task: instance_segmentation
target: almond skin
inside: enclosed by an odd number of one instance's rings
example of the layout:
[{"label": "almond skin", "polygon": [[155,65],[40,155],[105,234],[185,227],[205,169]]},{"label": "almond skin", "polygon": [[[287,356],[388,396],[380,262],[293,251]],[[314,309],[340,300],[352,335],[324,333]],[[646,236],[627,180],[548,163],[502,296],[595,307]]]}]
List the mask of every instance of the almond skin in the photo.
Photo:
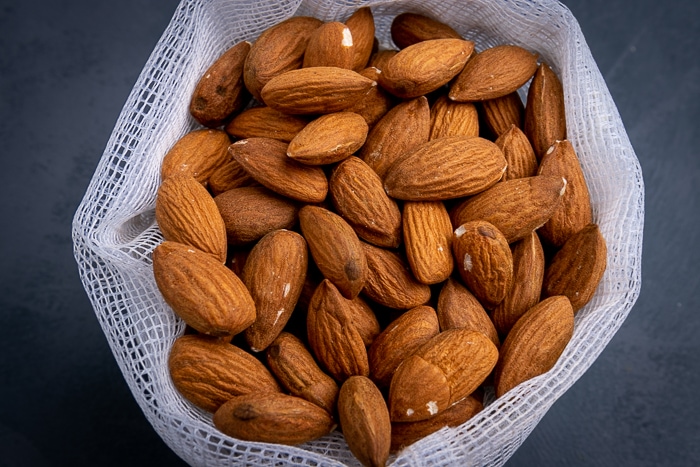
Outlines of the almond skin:
[{"label": "almond skin", "polygon": [[449,215],[445,206],[442,201],[406,201],[403,207],[403,234],[406,256],[412,272],[418,281],[425,284],[435,284],[446,280],[453,271],[452,244],[452,227]]},{"label": "almond skin", "polygon": [[506,162],[502,152],[494,143],[483,138],[464,136],[451,136],[437,139],[419,145],[391,166],[384,179],[385,188],[389,196],[402,200],[419,201],[438,201],[470,196],[485,190],[498,182],[506,169]]},{"label": "almond skin", "polygon": [[397,15],[392,21],[390,29],[391,38],[396,46],[402,49],[419,42],[427,40],[451,38],[456,39],[462,39],[461,35],[451,27],[449,25],[423,15],[408,12]]},{"label": "almond skin", "polygon": [[368,271],[367,260],[360,241],[352,227],[339,215],[322,207],[307,205],[300,210],[299,215],[301,231],[306,240],[315,263],[326,278],[330,280],[341,292],[346,298],[351,299],[357,296],[365,285]]},{"label": "almond skin", "polygon": [[523,129],[530,141],[539,161],[548,149],[557,141],[566,139],[567,135],[563,85],[558,77],[547,64],[543,63],[538,67],[530,85],[525,108],[524,125]]},{"label": "almond skin", "polygon": [[241,440],[290,445],[298,445],[321,437],[329,433],[334,429],[335,425],[328,412],[314,404],[301,398],[280,393],[262,392],[235,397],[224,404],[215,413],[213,419],[214,426],[224,434]]},{"label": "almond skin", "polygon": [[354,153],[361,148],[367,137],[369,128],[365,119],[361,115],[351,112],[336,112],[331,114],[323,115],[312,121],[293,138],[288,147],[287,152],[288,157],[307,165],[319,165],[330,164],[341,161]]},{"label": "almond skin", "polygon": [[473,52],[474,42],[460,39],[434,39],[419,42],[403,49],[389,60],[379,76],[379,84],[392,94],[403,99],[409,99],[424,95],[436,90],[446,84],[461,72]]},{"label": "almond skin", "polygon": [[158,225],[165,239],[189,245],[210,254],[222,263],[226,260],[227,249],[226,232],[225,224],[213,199],[204,186],[191,176],[185,176],[175,175],[163,181],[157,192],[155,214]]},{"label": "almond skin", "polygon": [[244,78],[245,86],[257,100],[261,102],[261,91],[267,82],[276,76],[287,71],[301,68],[303,61],[303,56],[311,34],[324,23],[316,18],[301,16],[295,16],[274,25],[263,31],[253,44],[244,65]]},{"label": "almond skin", "polygon": [[483,306],[488,309],[492,309],[502,301],[512,286],[513,274],[513,262],[511,250],[505,237],[499,230],[487,221],[469,221],[463,224],[455,230],[453,241],[453,251],[459,274],[463,281]]},{"label": "almond skin", "polygon": [[533,307],[520,318],[513,327],[502,345],[499,361],[494,372],[494,384],[496,391],[496,396],[500,397],[521,383],[549,371],[555,364],[573,335],[574,327],[574,313],[570,303],[565,296],[554,296],[544,300]]},{"label": "almond skin", "polygon": [[524,110],[525,106],[517,92],[513,92],[504,96],[492,99],[481,101],[480,106],[481,112],[485,125],[496,138],[500,137],[504,133],[510,129],[512,124],[521,129],[523,128]]},{"label": "almond skin", "polygon": [[293,160],[287,156],[287,144],[278,140],[267,138],[249,138],[244,140],[240,140],[230,145],[229,152],[232,156],[246,171],[251,177],[264,186],[277,193],[293,200],[310,203],[317,203],[324,200],[328,191],[328,182],[324,172],[321,168],[308,166]]},{"label": "almond skin", "polygon": [[543,284],[543,296],[564,295],[568,297],[575,313],[591,300],[605,271],[607,263],[607,249],[605,240],[597,224],[590,224],[583,229],[569,238],[559,251],[555,255],[546,269]]},{"label": "almond skin", "polygon": [[449,381],[441,368],[420,356],[413,354],[403,360],[394,373],[390,385],[388,399],[391,422],[410,422],[428,419],[449,407],[451,394]]},{"label": "almond skin", "polygon": [[270,369],[280,383],[290,394],[307,400],[319,406],[331,414],[335,413],[339,388],[335,381],[328,375],[320,369],[314,358],[301,340],[289,332],[282,332],[266,350],[266,360]]},{"label": "almond skin", "polygon": [[375,26],[374,17],[369,7],[358,8],[345,22],[345,25],[350,29],[354,47],[354,51],[352,69],[358,72],[366,67],[373,50],[375,35]]},{"label": "almond skin", "polygon": [[431,127],[430,138],[431,140],[446,136],[479,136],[479,117],[477,109],[473,103],[467,102],[462,103],[451,101],[446,95],[442,95],[435,101],[431,107]]},{"label": "almond skin", "polygon": [[246,341],[254,353],[266,349],[284,328],[292,313],[303,288],[308,264],[308,255],[306,242],[300,234],[286,230],[277,230],[267,234],[257,242],[248,255],[241,278],[249,291],[256,307],[256,321],[244,331]]},{"label": "almond skin", "polygon": [[517,178],[522,178],[534,176],[538,174],[538,162],[533,149],[526,135],[516,126],[512,124],[511,128],[499,136],[495,143],[503,153],[508,165],[504,176],[504,180],[509,180]]},{"label": "almond skin", "polygon": [[556,175],[567,179],[567,188],[562,198],[561,204],[554,212],[551,218],[538,231],[541,237],[548,243],[560,248],[570,237],[592,222],[592,211],[587,183],[574,148],[568,140],[556,141],[541,159],[538,174],[543,175]]},{"label": "almond skin", "polygon": [[226,191],[236,188],[247,186],[257,185],[254,179],[250,177],[240,164],[233,159],[230,159],[216,169],[209,178],[208,187],[214,197]]},{"label": "almond skin", "polygon": [[389,49],[387,50],[380,50],[373,53],[368,64],[368,67],[374,67],[381,71],[385,68],[387,63],[389,59],[398,53],[398,50]]},{"label": "almond skin", "polygon": [[391,440],[391,423],[387,406],[382,394],[370,379],[364,376],[352,376],[345,381],[340,390],[338,400],[338,414],[344,437],[351,452],[365,466],[380,467],[385,465],[389,457]]},{"label": "almond skin", "polygon": [[354,71],[335,67],[309,67],[283,73],[270,80],[261,91],[261,98],[268,106],[281,112],[295,115],[312,114],[325,114],[345,110],[364,97],[372,87],[376,86],[376,82],[361,75]]},{"label": "almond skin", "polygon": [[308,124],[309,120],[307,117],[285,114],[269,107],[263,106],[252,107],[244,110],[237,115],[226,125],[225,130],[228,134],[236,138],[243,139],[257,137],[273,138],[282,141],[289,142]]},{"label": "almond skin", "polygon": [[[370,128],[374,126],[395,104],[395,98],[385,90],[379,86],[373,86],[365,96],[345,110],[356,113],[363,117]],[[377,81],[380,73],[378,69],[373,67],[369,67],[358,71],[359,74],[369,79]]]},{"label": "almond skin", "polygon": [[506,238],[508,243],[512,243],[526,236],[544,224],[558,207],[566,187],[566,181],[562,177],[554,176],[536,175],[538,176],[509,180],[498,183],[487,190],[460,203],[450,212],[454,228],[469,221],[476,220],[484,220],[494,225]]},{"label": "almond skin", "polygon": [[401,240],[401,231],[402,217],[401,212],[395,200],[391,199],[384,190],[381,178],[361,158],[350,156],[340,163],[333,169],[329,182],[330,197],[337,212],[352,226],[360,238],[377,246],[393,248],[397,247]]},{"label": "almond skin", "polygon": [[179,138],[164,157],[161,166],[161,176],[162,181],[175,174],[191,176],[201,183],[206,185],[209,178],[216,169],[230,158],[227,151],[231,140],[223,130],[209,129],[198,129],[190,132]]},{"label": "almond skin", "polygon": [[493,322],[482,305],[470,291],[455,278],[449,278],[442,287],[438,296],[437,309],[437,314],[441,330],[462,328],[481,332],[491,340],[496,347],[500,347],[500,339]]},{"label": "almond skin", "polygon": [[307,44],[304,54],[303,63],[302,67],[317,67],[321,66],[353,69],[355,54],[355,50],[353,38],[350,28],[341,22],[331,21],[323,24],[312,33]]},{"label": "almond skin", "polygon": [[153,253],[153,267],[156,283],[164,299],[177,315],[193,328],[204,334],[218,337],[238,334],[254,322],[256,315],[254,302],[242,281],[221,262],[208,254],[189,246],[170,241],[165,241],[156,247]]},{"label": "almond skin", "polygon": [[538,56],[518,46],[512,45],[499,45],[487,49],[472,57],[462,71],[451,84],[449,94],[450,99],[461,102],[470,101],[481,101],[501,97],[514,92],[528,81],[536,71]]},{"label": "almond skin", "polygon": [[202,125],[212,128],[218,127],[228,120],[233,114],[241,110],[250,99],[250,95],[245,87],[243,80],[243,67],[251,46],[250,42],[242,41],[230,48],[217,58],[201,76],[192,94],[189,110],[191,115]]},{"label": "almond skin", "polygon": [[227,401],[233,397],[254,392],[280,392],[280,388],[275,379],[260,361],[238,347],[201,335],[191,334],[182,336],[176,339],[170,351],[168,362],[168,367],[173,383],[180,394],[195,405],[209,412],[214,412]]}]

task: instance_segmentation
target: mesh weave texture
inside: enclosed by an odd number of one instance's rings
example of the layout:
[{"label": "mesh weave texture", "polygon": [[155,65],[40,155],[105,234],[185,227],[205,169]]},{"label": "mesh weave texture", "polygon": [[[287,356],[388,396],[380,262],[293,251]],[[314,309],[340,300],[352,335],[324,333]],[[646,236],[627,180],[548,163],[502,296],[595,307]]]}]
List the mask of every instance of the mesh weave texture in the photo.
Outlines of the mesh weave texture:
[{"label": "mesh weave texture", "polygon": [[344,20],[359,7],[372,6],[381,47],[391,47],[389,28],[393,16],[406,11],[427,15],[448,24],[477,45],[477,50],[503,43],[515,44],[536,52],[560,75],[565,89],[568,136],[578,154],[590,189],[594,218],[608,244],[608,268],[593,300],[576,315],[575,334],[555,367],[546,374],[524,383],[496,401],[487,391],[486,409],[462,426],[439,431],[390,458],[391,465],[502,465],[517,449],[556,400],[584,373],[606,346],[634,305],[641,288],[641,256],[644,210],[644,190],[641,169],[613,101],[572,12],[558,2],[542,0],[353,0],[265,1],[183,0],[144,68],[123,109],[85,195],[75,215],[73,225],[74,251],[81,279],[121,371],[143,413],[169,447],[191,465],[284,465],[317,466],[358,465],[339,432],[297,447],[237,441],[218,432],[211,423],[211,417],[180,398],[167,373],[167,357],[173,341],[184,332],[184,325],[164,302],[154,282],[150,256],[162,237],[155,223],[154,206],[162,158],[177,139],[198,126],[188,114],[189,98],[200,75],[217,56],[242,39],[252,41],[266,28],[292,15],[309,15],[325,20]]}]

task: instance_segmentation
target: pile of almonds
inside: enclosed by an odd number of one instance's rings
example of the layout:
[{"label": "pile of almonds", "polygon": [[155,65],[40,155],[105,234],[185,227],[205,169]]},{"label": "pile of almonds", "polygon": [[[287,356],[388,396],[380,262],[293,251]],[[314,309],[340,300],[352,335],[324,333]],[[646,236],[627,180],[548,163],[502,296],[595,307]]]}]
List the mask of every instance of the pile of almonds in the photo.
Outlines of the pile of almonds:
[{"label": "pile of almonds", "polygon": [[[191,100],[190,113],[203,126],[184,135],[164,157],[155,215],[164,240],[153,252],[153,269],[158,288],[175,313],[189,326],[170,351],[169,370],[176,389],[192,404],[213,414],[213,423],[220,431],[238,439],[295,445],[324,436],[339,426],[352,453],[366,466],[384,465],[391,453],[445,426],[458,426],[483,409],[484,387],[492,386],[498,398],[520,383],[552,369],[573,334],[575,313],[591,299],[606,267],[606,244],[593,219],[587,186],[576,153],[566,137],[563,89],[559,78],[537,55],[516,45],[498,45],[478,52],[449,25],[408,12],[394,17],[390,34],[398,50],[378,50],[372,10],[362,7],[343,23],[296,16],[265,30],[254,43],[240,42],[221,55],[200,78]],[[516,92],[528,82],[527,103],[523,103]]]}]

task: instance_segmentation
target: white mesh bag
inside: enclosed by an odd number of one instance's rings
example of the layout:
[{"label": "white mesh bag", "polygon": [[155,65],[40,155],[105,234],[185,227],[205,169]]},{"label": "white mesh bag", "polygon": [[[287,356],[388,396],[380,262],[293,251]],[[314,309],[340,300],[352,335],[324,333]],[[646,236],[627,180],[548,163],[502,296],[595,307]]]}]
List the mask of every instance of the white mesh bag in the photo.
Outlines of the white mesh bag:
[{"label": "white mesh bag", "polygon": [[390,458],[391,465],[502,465],[516,450],[555,401],[584,373],[605,347],[631,310],[640,292],[644,194],[641,169],[612,98],[571,12],[559,2],[544,0],[311,0],[305,1],[183,0],[144,68],[125,105],[73,222],[74,251],[81,279],[121,371],[143,413],[168,446],[190,465],[357,465],[339,432],[297,447],[237,441],[218,432],[211,423],[211,416],[193,407],[176,393],[167,371],[167,357],[173,341],[184,332],[184,325],[163,301],[153,278],[150,255],[162,238],[155,223],[154,205],[162,157],[178,138],[197,126],[188,113],[189,98],[200,75],[218,55],[242,39],[252,41],[266,28],[292,15],[309,15],[325,20],[344,20],[359,7],[372,6],[380,45],[390,47],[389,25],[395,15],[408,11],[427,15],[451,25],[466,38],[475,41],[478,50],[501,43],[511,43],[539,53],[561,78],[565,89],[568,136],[576,150],[589,185],[594,215],[608,246],[608,267],[595,296],[576,316],[574,337],[552,371],[522,384],[497,401],[487,394],[486,409],[462,426],[442,429]]}]

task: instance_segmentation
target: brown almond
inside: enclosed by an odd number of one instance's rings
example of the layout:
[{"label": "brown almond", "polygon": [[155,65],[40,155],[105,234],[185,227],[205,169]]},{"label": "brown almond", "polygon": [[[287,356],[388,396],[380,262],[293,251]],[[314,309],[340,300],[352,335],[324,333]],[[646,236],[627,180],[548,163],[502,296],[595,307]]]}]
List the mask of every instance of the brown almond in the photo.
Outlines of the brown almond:
[{"label": "brown almond", "polygon": [[241,440],[289,445],[296,445],[317,439],[329,433],[334,429],[335,425],[328,412],[314,404],[301,398],[280,393],[255,393],[232,398],[216,411],[213,418],[214,426],[224,434]]},{"label": "brown almond", "polygon": [[380,324],[375,313],[368,303],[360,295],[351,300],[349,305],[350,315],[350,319],[360,335],[366,347],[370,346],[379,334],[381,330]]},{"label": "brown almond", "polygon": [[525,105],[517,92],[513,92],[497,98],[481,101],[480,106],[481,112],[485,125],[496,138],[510,129],[512,124],[521,129],[523,128],[524,110]]},{"label": "brown almond", "polygon": [[209,178],[208,187],[214,197],[226,191],[236,188],[247,186],[256,185],[257,183],[236,160],[230,159],[216,169]]},{"label": "brown almond", "polygon": [[473,195],[485,190],[498,182],[506,169],[506,161],[500,149],[492,142],[480,137],[458,136],[449,136],[422,143],[392,165],[384,176],[384,185],[389,196],[402,200],[421,201],[433,201],[453,199]]},{"label": "brown almond", "polygon": [[311,34],[324,23],[320,19],[304,16],[294,16],[270,27],[263,31],[253,44],[244,65],[244,80],[246,87],[257,100],[261,102],[261,89],[274,77],[287,71],[301,68],[303,61],[303,56]]},{"label": "brown almond", "polygon": [[169,240],[192,246],[209,254],[218,259],[221,263],[225,263],[227,251],[226,228],[216,204],[206,188],[193,177],[184,175],[175,175],[164,180],[158,189],[156,198],[155,211],[156,220],[165,240]]},{"label": "brown almond", "polygon": [[479,118],[477,108],[473,103],[467,102],[456,102],[449,100],[446,95],[442,95],[435,101],[431,107],[431,127],[430,138],[431,140],[446,136],[479,136]]},{"label": "brown almond", "polygon": [[391,37],[395,45],[401,49],[422,41],[436,39],[444,39],[448,38],[461,39],[461,35],[450,26],[442,22],[426,16],[414,13],[407,12],[397,15],[392,21],[390,31]]},{"label": "brown almond", "polygon": [[450,384],[443,370],[433,363],[428,361],[419,355],[413,354],[403,360],[394,373],[389,387],[388,400],[391,422],[410,422],[428,419],[447,409],[450,405],[451,397],[451,391]]},{"label": "brown almond", "polygon": [[352,112],[342,111],[320,116],[312,121],[293,138],[288,147],[287,152],[288,157],[307,165],[319,165],[330,164],[341,161],[354,153],[361,148],[365,141],[369,130],[367,123],[361,115]]},{"label": "brown almond", "polygon": [[545,271],[543,286],[543,296],[564,295],[568,297],[575,313],[591,300],[604,274],[607,263],[607,249],[606,242],[597,224],[590,224],[583,229],[571,236],[558,252],[554,256]]},{"label": "brown almond", "polygon": [[507,334],[520,317],[540,300],[545,264],[544,252],[537,232],[532,232],[512,246],[513,265],[513,285],[503,301],[493,310],[492,318],[497,330],[503,335]]},{"label": "brown almond", "polygon": [[372,168],[361,159],[351,155],[333,169],[329,182],[330,197],[336,210],[353,228],[360,238],[378,246],[393,248],[397,247],[401,240],[401,227],[402,221],[401,212],[395,200],[391,199],[384,190],[382,180]]},{"label": "brown almond", "polygon": [[360,71],[366,67],[373,50],[375,37],[375,25],[373,13],[369,7],[363,7],[358,9],[345,21],[345,25],[350,29],[354,46],[354,51],[352,69],[356,71]]},{"label": "brown almond", "polygon": [[525,108],[524,125],[523,130],[530,140],[538,160],[542,158],[545,153],[556,141],[566,139],[567,135],[563,85],[556,74],[547,64],[541,63],[537,69],[530,84]]},{"label": "brown almond", "polygon": [[574,313],[568,299],[564,296],[553,296],[542,301],[530,309],[516,322],[503,343],[499,360],[494,372],[494,384],[496,391],[496,397],[500,397],[521,383],[549,371],[555,364],[573,335],[574,327]]},{"label": "brown almond", "polygon": [[437,315],[442,331],[450,329],[462,328],[481,332],[491,340],[496,347],[500,347],[500,339],[493,322],[482,305],[470,291],[455,278],[449,278],[442,287],[438,296],[437,309]]},{"label": "brown almond", "polygon": [[560,248],[571,236],[592,222],[592,211],[589,193],[585,177],[582,170],[579,159],[571,143],[567,140],[555,142],[541,159],[538,174],[543,175],[556,175],[567,179],[567,188],[562,198],[561,204],[554,212],[552,217],[537,231],[546,242]]},{"label": "brown almond", "polygon": [[395,309],[409,309],[424,304],[430,299],[431,291],[429,286],[418,282],[412,274],[407,261],[396,252],[377,247],[361,241],[361,246],[368,264],[367,277],[363,292],[368,298],[381,305]]},{"label": "brown almond", "polygon": [[314,31],[309,38],[303,60],[303,67],[318,67],[323,66],[349,69],[353,68],[355,56],[353,36],[350,28],[341,22],[331,21],[323,24]]},{"label": "brown almond", "polygon": [[360,241],[352,227],[339,215],[322,207],[307,205],[300,210],[299,215],[301,231],[307,242],[314,261],[325,278],[329,279],[341,292],[346,298],[351,299],[357,296],[365,285],[367,277],[367,260]]},{"label": "brown almond", "polygon": [[227,401],[233,397],[254,392],[280,392],[280,388],[275,379],[261,362],[237,346],[221,342],[216,339],[196,334],[189,334],[176,338],[169,355],[168,368],[174,386],[183,397],[198,407],[212,413]]},{"label": "brown almond", "polygon": [[192,94],[189,110],[191,115],[202,125],[213,128],[220,126],[225,122],[235,113],[241,110],[250,101],[250,95],[245,87],[243,80],[243,69],[246,58],[252,45],[246,41],[242,41],[231,47],[218,57],[201,76]]},{"label": "brown almond", "polygon": [[474,42],[461,39],[434,39],[419,42],[403,49],[394,56],[390,58],[379,77],[379,84],[392,94],[403,99],[409,99],[424,95],[434,91],[446,84],[461,72],[473,52]]},{"label": "brown almond", "polygon": [[504,176],[504,180],[509,180],[517,178],[521,178],[530,177],[538,174],[538,162],[533,149],[526,135],[516,126],[512,125],[510,129],[502,134],[496,139],[495,144],[502,150],[507,162],[507,168]]},{"label": "brown almond", "polygon": [[285,327],[295,307],[304,283],[308,264],[308,255],[306,242],[300,234],[287,230],[277,230],[267,234],[257,242],[248,255],[241,279],[249,291],[256,307],[256,321],[244,331],[246,341],[253,352],[265,350]]},{"label": "brown almond", "polygon": [[472,57],[462,71],[451,84],[449,94],[450,99],[461,102],[468,101],[481,101],[501,97],[516,91],[530,79],[536,71],[538,56],[521,47],[513,45],[499,45],[487,49]]},{"label": "brown almond", "polygon": [[311,167],[293,160],[287,156],[287,150],[288,144],[281,141],[269,138],[250,138],[241,140],[230,145],[229,152],[232,156],[246,171],[255,180],[269,189],[281,195],[301,202],[316,203],[323,201],[327,195],[328,187],[328,181],[322,169],[318,167]]},{"label": "brown almond", "polygon": [[389,457],[391,440],[391,423],[387,406],[382,394],[370,379],[364,376],[352,376],[345,381],[340,390],[338,400],[338,414],[344,437],[352,454],[366,467],[384,467]]},{"label": "brown almond", "polygon": [[352,321],[351,301],[342,296],[340,292],[328,279],[324,279],[313,294],[309,306],[307,316],[307,331],[309,346],[320,365],[337,381],[341,382],[354,375],[369,375],[369,366],[366,348],[361,335]]},{"label": "brown almond", "polygon": [[369,348],[368,353],[371,379],[380,387],[388,387],[395,371],[401,362],[431,338],[438,334],[439,330],[438,320],[435,310],[428,306],[418,306],[404,313],[390,323],[377,337]]},{"label": "brown almond", "polygon": [[394,162],[406,153],[412,150],[418,145],[429,140],[430,126],[430,111],[427,98],[422,96],[398,104],[386,113],[369,132],[366,142],[359,152],[359,156],[382,178]]},{"label": "brown almond", "polygon": [[201,183],[206,185],[209,178],[216,169],[230,159],[227,151],[231,140],[224,131],[215,129],[198,129],[187,133],[176,141],[176,142],[164,156],[161,166],[161,176],[162,181],[175,174],[192,176]]},{"label": "brown almond", "polygon": [[[356,113],[363,117],[370,128],[374,126],[394,105],[395,98],[379,86],[374,86],[365,96],[345,110]],[[369,79],[377,81],[380,72],[377,68],[369,67],[358,71],[359,74]]]},{"label": "brown almond", "polygon": [[297,204],[263,187],[256,186],[254,187],[242,187],[229,190],[216,196],[214,200],[225,223],[227,240],[230,245],[246,245],[258,240],[271,231],[279,229],[291,229],[296,223],[299,208]]},{"label": "brown almond", "polygon": [[483,306],[488,309],[492,309],[502,301],[512,286],[513,274],[513,262],[511,250],[505,236],[494,226],[488,222],[480,220],[465,222],[454,231],[453,250],[458,272],[463,281]]},{"label": "brown almond", "polygon": [[345,110],[361,99],[375,86],[376,82],[363,76],[352,70],[334,67],[308,67],[283,73],[270,80],[261,91],[261,97],[264,103],[280,112],[297,115],[304,114],[325,114]]},{"label": "brown almond", "polygon": [[509,244],[523,238],[541,226],[550,218],[561,202],[561,198],[566,188],[566,181],[562,177],[541,175],[536,176],[509,180],[498,183],[487,190],[460,203],[451,210],[452,223],[455,227],[473,220],[484,220],[494,225],[506,238]]},{"label": "brown almond", "polygon": [[299,338],[288,332],[282,332],[266,350],[266,360],[270,369],[280,383],[290,394],[307,400],[319,406],[331,414],[335,413],[339,388],[334,379],[321,370],[311,353]]},{"label": "brown almond", "polygon": [[398,50],[390,49],[388,50],[379,50],[373,53],[367,66],[376,68],[381,71],[385,68],[387,63],[389,59],[398,53]]},{"label": "brown almond", "polygon": [[443,202],[439,201],[406,201],[403,207],[403,234],[406,256],[412,272],[418,281],[425,284],[435,284],[446,280],[451,274],[453,270],[452,245],[452,226],[448,212]]},{"label": "brown almond", "polygon": [[308,118],[300,116],[285,114],[269,107],[263,106],[252,107],[244,110],[237,115],[226,125],[225,130],[228,134],[236,138],[243,139],[255,137],[263,137],[276,139],[281,141],[290,142],[296,135],[300,131],[308,124]]},{"label": "brown almond", "polygon": [[253,323],[256,315],[254,302],[242,281],[220,261],[209,254],[186,245],[170,241],[165,241],[156,247],[153,253],[153,268],[156,283],[165,301],[182,320],[201,333],[218,337],[238,334]]}]

